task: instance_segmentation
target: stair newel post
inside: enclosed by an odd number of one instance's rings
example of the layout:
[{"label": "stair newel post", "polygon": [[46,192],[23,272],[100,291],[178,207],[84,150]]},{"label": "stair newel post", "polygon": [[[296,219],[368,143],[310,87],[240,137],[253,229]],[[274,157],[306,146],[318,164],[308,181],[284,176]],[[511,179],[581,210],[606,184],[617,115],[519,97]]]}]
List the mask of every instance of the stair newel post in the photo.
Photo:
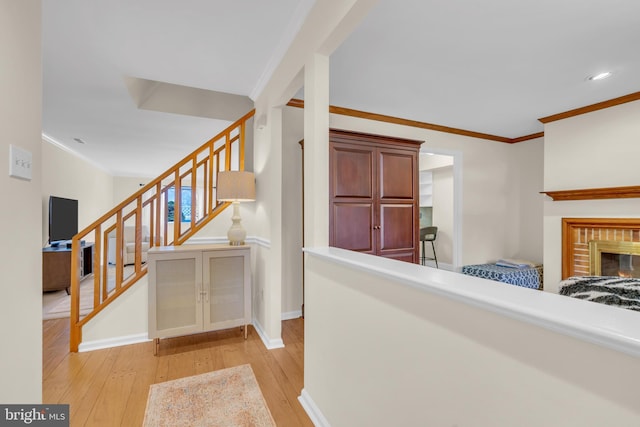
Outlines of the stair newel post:
[{"label": "stair newel post", "polygon": [[81,327],[78,326],[79,320],[79,266],[80,246],[78,240],[75,235],[72,241],[71,264],[71,273],[70,277],[71,281],[70,287],[71,287],[70,331],[70,352],[77,352],[81,338]]}]

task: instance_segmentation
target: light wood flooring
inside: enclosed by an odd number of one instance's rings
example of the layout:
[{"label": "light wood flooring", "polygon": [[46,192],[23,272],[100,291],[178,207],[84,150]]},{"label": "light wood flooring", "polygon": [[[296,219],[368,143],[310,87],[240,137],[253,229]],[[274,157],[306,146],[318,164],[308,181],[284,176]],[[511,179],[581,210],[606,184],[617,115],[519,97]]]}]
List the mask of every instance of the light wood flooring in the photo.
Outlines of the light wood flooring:
[{"label": "light wood flooring", "polygon": [[303,374],[304,322],[302,318],[282,322],[282,335],[286,348],[267,350],[255,330],[250,326],[248,339],[244,340],[242,332],[239,328],[171,339],[161,340],[158,356],[153,356],[153,342],[137,344],[81,353],[69,353],[69,318],[43,321],[43,402],[51,404],[59,403],[70,404],[71,426],[141,426],[143,419],[150,385],[156,383],[249,363],[253,370],[271,412],[278,426],[313,426],[297,399],[303,386]]}]

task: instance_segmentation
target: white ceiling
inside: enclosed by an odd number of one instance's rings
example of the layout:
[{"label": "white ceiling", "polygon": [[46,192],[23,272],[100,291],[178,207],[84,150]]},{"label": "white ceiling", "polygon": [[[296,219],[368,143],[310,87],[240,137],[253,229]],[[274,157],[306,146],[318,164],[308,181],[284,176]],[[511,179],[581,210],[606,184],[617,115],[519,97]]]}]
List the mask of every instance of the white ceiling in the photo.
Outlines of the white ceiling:
[{"label": "white ceiling", "polygon": [[[543,131],[538,118],[640,91],[640,2],[636,0],[611,0],[606,2],[537,0],[533,1],[487,0],[483,1],[381,0],[360,26],[331,57],[331,104],[339,106],[511,138]],[[225,127],[229,122],[136,109],[122,79],[128,76],[248,96],[255,93],[277,58],[288,33],[310,0],[182,0],[58,0],[43,2],[44,98],[43,133],[117,175],[156,175]],[[606,69],[614,73],[609,79],[595,82],[585,78]],[[87,144],[76,144],[72,138],[82,138]]]},{"label": "white ceiling", "polygon": [[[124,76],[133,77],[241,95],[249,95],[258,83],[294,14],[300,0],[244,0],[240,1],[208,0],[45,0],[43,4],[43,76],[44,80],[43,133],[118,176],[155,176],[228,126],[231,122],[137,109],[125,85]],[[74,138],[81,138],[86,144],[75,143]]]}]

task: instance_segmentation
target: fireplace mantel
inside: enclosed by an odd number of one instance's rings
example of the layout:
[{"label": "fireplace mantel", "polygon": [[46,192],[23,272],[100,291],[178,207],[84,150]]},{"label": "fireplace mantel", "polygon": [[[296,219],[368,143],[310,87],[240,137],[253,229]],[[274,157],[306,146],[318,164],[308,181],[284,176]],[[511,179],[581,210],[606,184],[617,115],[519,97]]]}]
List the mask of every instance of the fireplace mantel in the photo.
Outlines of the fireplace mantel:
[{"label": "fireplace mantel", "polygon": [[583,189],[548,191],[542,191],[541,194],[545,194],[552,198],[555,201],[578,200],[605,199],[630,198],[640,198],[640,186],[626,186],[624,187],[617,187],[599,188]]}]

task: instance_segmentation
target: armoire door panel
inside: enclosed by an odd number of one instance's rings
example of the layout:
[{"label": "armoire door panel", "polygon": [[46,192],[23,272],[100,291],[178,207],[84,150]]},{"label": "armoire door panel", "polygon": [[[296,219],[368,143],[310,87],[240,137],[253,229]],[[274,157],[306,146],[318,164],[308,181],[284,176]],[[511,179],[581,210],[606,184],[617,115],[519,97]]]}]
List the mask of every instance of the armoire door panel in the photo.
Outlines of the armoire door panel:
[{"label": "armoire door panel", "polygon": [[366,252],[372,252],[374,248],[374,244],[372,238],[373,205],[370,203],[333,203],[333,228],[331,233],[330,246],[357,251]]},{"label": "armoire door panel", "polygon": [[333,177],[332,181],[334,197],[365,198],[373,198],[373,152],[370,150],[361,150],[337,146],[332,150],[333,162]]},{"label": "armoire door panel", "polygon": [[415,169],[416,159],[415,153],[397,150],[381,150],[379,153],[379,195],[381,199],[413,199],[416,197],[415,192],[415,183],[417,172]]},{"label": "armoire door panel", "polygon": [[380,251],[397,250],[412,250],[415,246],[415,228],[414,224],[415,216],[414,204],[382,204],[380,207]]}]

